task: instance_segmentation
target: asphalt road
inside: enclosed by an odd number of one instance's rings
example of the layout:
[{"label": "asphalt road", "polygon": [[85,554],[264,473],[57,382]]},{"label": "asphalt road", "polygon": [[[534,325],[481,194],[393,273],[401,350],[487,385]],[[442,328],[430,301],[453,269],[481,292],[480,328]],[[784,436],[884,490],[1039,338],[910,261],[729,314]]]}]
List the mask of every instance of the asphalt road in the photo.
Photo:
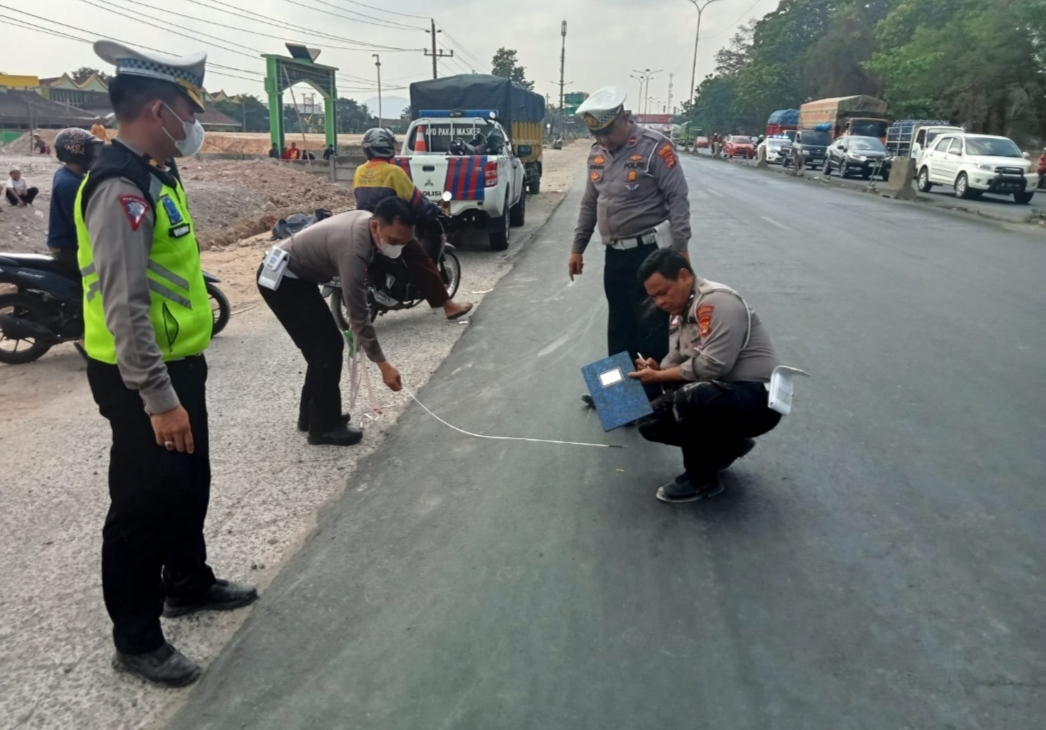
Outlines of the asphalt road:
[{"label": "asphalt road", "polygon": [[604,355],[601,253],[592,250],[584,278],[568,287],[564,269],[579,192],[575,191],[473,320],[473,324],[419,397],[457,426],[481,433],[624,444],[623,450],[477,440],[452,432],[414,405],[321,520],[314,535],[270,587],[241,631],[213,664],[171,728],[206,728],[728,728],[732,729],[1039,728],[1046,715],[1043,526],[1046,324],[1046,239],[960,217],[703,160],[684,159],[691,186],[696,236],[690,248],[703,274],[738,287],[767,323],[786,362],[814,374],[798,391],[795,411],[726,477],[727,493],[708,502],[672,507],[655,501],[654,488],[680,471],[679,454],[624,429],[603,435],[595,415],[580,406],[581,366]]}]

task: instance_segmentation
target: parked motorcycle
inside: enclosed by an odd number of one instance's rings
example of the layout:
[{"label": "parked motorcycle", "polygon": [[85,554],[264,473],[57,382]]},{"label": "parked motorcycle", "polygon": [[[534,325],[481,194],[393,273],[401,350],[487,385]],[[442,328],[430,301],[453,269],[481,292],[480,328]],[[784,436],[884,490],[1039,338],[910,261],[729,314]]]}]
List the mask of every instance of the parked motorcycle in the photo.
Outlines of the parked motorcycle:
[{"label": "parked motorcycle", "polygon": [[[369,281],[367,297],[371,321],[388,312],[413,308],[424,301],[419,288],[412,280],[402,259],[398,259],[385,266],[389,271],[376,272],[375,280]],[[440,222],[436,220],[422,238],[421,244],[433,259],[446,287],[449,296],[453,298],[460,284],[461,266],[454,246],[448,242],[444,228]],[[330,298],[330,309],[340,330],[344,332],[349,330],[348,315],[342,300],[340,282],[336,279],[322,289],[322,295]],[[444,193],[444,201],[449,202],[449,193]],[[403,273],[395,273],[399,269]]]},{"label": "parked motorcycle", "polygon": [[[23,364],[37,360],[56,345],[77,340],[83,337],[84,329],[82,310],[82,279],[61,266],[49,256],[32,254],[0,254],[0,285],[14,285],[18,291],[0,294],[0,363]],[[203,272],[214,316],[214,336],[222,331],[231,318],[231,307],[226,295],[215,285],[221,282],[216,276]]]}]

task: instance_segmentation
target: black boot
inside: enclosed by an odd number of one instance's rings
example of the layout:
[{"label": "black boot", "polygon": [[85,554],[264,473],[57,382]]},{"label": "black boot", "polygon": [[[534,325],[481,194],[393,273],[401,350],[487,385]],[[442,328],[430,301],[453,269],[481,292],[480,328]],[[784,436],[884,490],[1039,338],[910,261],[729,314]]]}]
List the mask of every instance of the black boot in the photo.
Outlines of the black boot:
[{"label": "black boot", "polygon": [[198,679],[201,673],[201,668],[168,643],[153,651],[141,654],[125,654],[117,651],[112,660],[112,666],[117,671],[136,675],[157,684],[169,687],[181,687],[190,684]]},{"label": "black boot", "polygon": [[718,495],[725,490],[717,475],[708,482],[698,486],[693,484],[688,475],[684,473],[671,482],[659,488],[656,495],[659,500],[669,503],[678,504],[692,502]]},{"label": "black boot", "polygon": [[235,609],[248,605],[256,600],[258,596],[256,588],[252,586],[219,579],[203,594],[190,597],[180,597],[168,596],[165,601],[163,615],[166,619],[181,616],[200,611],[209,610],[221,611]]},{"label": "black boot", "polygon": [[310,432],[308,439],[309,445],[323,445],[350,446],[358,443],[363,439],[363,434],[362,430],[348,425],[343,425],[321,434],[314,434]]}]

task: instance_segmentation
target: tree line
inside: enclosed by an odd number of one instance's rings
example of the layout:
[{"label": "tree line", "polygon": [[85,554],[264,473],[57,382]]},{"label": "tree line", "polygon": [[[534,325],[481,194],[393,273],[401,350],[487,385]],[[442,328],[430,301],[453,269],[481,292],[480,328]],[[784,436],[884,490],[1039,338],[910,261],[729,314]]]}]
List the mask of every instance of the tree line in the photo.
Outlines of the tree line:
[{"label": "tree line", "polygon": [[708,132],[762,131],[771,112],[821,98],[865,94],[886,100],[892,118],[946,119],[975,132],[1008,135],[1023,143],[1046,139],[1046,2],[1042,0],[782,0],[777,10],[742,27],[716,56],[716,69],[699,84],[694,102],[685,104],[685,115]]}]

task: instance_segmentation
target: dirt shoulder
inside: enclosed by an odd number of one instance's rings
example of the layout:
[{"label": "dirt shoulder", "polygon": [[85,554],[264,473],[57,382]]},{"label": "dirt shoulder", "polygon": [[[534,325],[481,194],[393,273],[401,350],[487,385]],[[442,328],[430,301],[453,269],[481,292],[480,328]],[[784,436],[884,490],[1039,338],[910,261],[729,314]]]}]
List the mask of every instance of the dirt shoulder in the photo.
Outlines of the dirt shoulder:
[{"label": "dirt shoulder", "polygon": [[[193,692],[164,690],[112,672],[110,626],[102,600],[98,563],[102,526],[108,506],[106,478],[110,432],[92,400],[81,359],[71,347],[63,345],[29,366],[0,366],[0,450],[31,468],[9,464],[0,493],[0,688],[0,717],[10,719],[3,727],[131,729],[159,727]],[[206,530],[209,558],[222,577],[258,584],[265,603],[265,587],[315,526],[317,513],[346,489],[381,488],[356,480],[356,465],[380,446],[386,433],[410,402],[408,395],[375,390],[383,412],[377,419],[361,418],[362,401],[353,408],[353,421],[364,425],[364,442],[350,449],[310,447],[294,427],[305,364],[283,329],[257,297],[253,279],[266,240],[250,240],[204,252],[205,267],[222,276],[236,315],[207,352],[213,486]],[[542,194],[528,198],[527,226],[513,230],[510,249],[492,253],[481,238],[461,241],[462,285],[457,299],[475,302],[482,317],[482,302],[562,200],[583,166],[586,148],[579,144],[547,154]],[[469,319],[449,323],[440,311],[421,307],[381,317],[375,325],[384,350],[414,392],[420,391],[468,326]],[[163,622],[169,641],[207,667],[250,612],[229,613],[212,613]],[[451,384],[468,397],[468,375],[463,372]],[[349,391],[347,374],[342,385],[346,408]],[[565,263],[570,241],[562,242]],[[375,369],[370,377],[380,387]]]}]

